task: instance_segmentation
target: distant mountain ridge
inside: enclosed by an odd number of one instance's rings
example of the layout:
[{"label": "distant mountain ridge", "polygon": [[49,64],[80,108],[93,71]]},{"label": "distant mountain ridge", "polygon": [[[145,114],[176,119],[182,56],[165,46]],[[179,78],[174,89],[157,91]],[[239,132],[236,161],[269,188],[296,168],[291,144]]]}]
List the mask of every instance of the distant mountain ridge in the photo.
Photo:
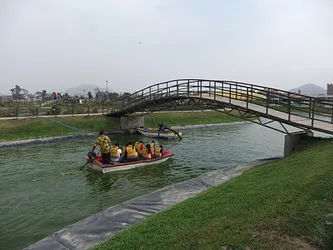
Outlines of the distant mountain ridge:
[{"label": "distant mountain ridge", "polygon": [[321,87],[314,84],[306,84],[299,87],[289,90],[290,92],[299,93],[299,89],[300,90],[300,94],[308,95],[312,96],[325,95],[327,94],[327,90]]}]

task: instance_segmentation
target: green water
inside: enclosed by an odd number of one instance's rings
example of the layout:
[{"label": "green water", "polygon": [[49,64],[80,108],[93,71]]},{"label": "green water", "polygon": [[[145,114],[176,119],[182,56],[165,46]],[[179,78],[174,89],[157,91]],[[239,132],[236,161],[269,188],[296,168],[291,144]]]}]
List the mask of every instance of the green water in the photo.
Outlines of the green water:
[{"label": "green water", "polygon": [[[248,162],[260,158],[283,155],[283,143],[284,135],[268,129],[252,124],[242,124],[240,125],[230,125],[213,129],[202,129],[183,132],[184,140],[161,140],[165,148],[175,153],[174,157],[163,164],[107,174],[102,174],[90,171],[77,171],[85,162],[84,157],[90,149],[95,138],[70,140],[66,142],[44,144],[14,148],[0,149],[1,166],[0,187],[0,249],[21,249],[61,229],[108,207],[166,186],[175,183],[195,177],[203,173],[217,169],[231,167],[243,162]],[[112,141],[123,144],[128,142],[146,138],[131,136],[111,136]]]}]

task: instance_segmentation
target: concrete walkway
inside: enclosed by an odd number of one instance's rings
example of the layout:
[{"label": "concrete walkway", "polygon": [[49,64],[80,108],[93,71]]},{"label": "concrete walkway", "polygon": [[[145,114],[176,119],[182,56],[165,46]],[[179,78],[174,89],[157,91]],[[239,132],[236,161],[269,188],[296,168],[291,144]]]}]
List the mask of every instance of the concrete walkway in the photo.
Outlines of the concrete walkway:
[{"label": "concrete walkway", "polygon": [[81,250],[90,248],[106,240],[114,235],[118,232],[139,222],[146,219],[148,217],[200,193],[211,187],[221,184],[240,175],[245,171],[253,167],[278,159],[265,159],[238,165],[232,168],[226,169],[222,169],[201,175],[197,178],[175,184],[131,200],[119,204],[106,209],[99,213],[93,215],[61,230],[45,238],[26,248],[26,250],[42,250],[46,249],[53,250]]}]

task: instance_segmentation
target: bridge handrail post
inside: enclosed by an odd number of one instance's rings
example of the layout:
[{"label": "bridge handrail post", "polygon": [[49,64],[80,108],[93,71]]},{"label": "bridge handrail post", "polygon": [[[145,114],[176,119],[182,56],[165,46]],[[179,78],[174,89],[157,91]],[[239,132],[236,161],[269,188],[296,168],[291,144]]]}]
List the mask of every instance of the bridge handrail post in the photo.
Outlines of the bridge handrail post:
[{"label": "bridge handrail post", "polygon": [[236,93],[235,97],[237,97],[234,99],[238,100],[238,92],[237,94],[238,90],[238,84],[236,82]]},{"label": "bridge handrail post", "polygon": [[224,83],[222,80],[221,89],[221,93],[223,99],[224,96]]},{"label": "bridge handrail post", "polygon": [[167,97],[170,96],[168,83],[167,81],[166,86],[166,95]]},{"label": "bridge handrail post", "polygon": [[[214,100],[216,100],[216,81],[214,81]],[[223,83],[222,82],[222,84],[223,84]]]},{"label": "bridge handrail post", "polygon": [[231,84],[229,82],[229,102],[231,105]]},{"label": "bridge handrail post", "polygon": [[246,109],[248,109],[249,101],[249,87],[246,87],[247,91],[247,93],[246,96],[247,94],[246,101]]},{"label": "bridge handrail post", "polygon": [[290,97],[290,93],[288,92],[287,96],[288,100],[287,105],[288,117],[288,121],[290,121],[291,113],[291,104]]},{"label": "bridge handrail post", "polygon": [[311,118],[311,114],[312,106],[311,98],[309,98],[309,118]]},{"label": "bridge handrail post", "polygon": [[331,101],[332,110],[331,115],[331,123],[333,123],[333,106]]},{"label": "bridge handrail post", "polygon": [[188,98],[190,95],[190,87],[189,83],[190,85],[190,80],[188,80],[187,85],[187,92]]},{"label": "bridge handrail post", "polygon": [[253,85],[251,85],[251,102],[253,102]]},{"label": "bridge handrail post", "polygon": [[200,79],[199,83],[200,81],[200,98],[202,98],[202,81]]},{"label": "bridge handrail post", "polygon": [[209,98],[211,95],[211,81],[209,81]]},{"label": "bridge handrail post", "polygon": [[270,99],[269,94],[269,89],[267,89],[266,96],[266,114],[268,114],[269,102],[269,97]]},{"label": "bridge handrail post", "polygon": [[315,99],[314,98],[310,98],[312,99],[312,112],[311,123],[311,127],[313,127],[314,123],[314,115],[315,103]]}]

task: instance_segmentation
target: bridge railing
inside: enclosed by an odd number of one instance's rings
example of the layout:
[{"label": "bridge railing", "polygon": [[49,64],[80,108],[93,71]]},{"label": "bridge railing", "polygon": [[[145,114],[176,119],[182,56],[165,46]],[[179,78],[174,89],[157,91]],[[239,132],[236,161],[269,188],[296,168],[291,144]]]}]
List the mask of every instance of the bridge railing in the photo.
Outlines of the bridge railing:
[{"label": "bridge railing", "polygon": [[264,107],[267,114],[269,109],[273,109],[288,114],[288,119],[290,120],[291,115],[303,117],[312,119],[312,124],[316,120],[332,123],[333,111],[333,101],[294,93],[278,89],[257,85],[239,82],[218,80],[194,79],[179,79],[160,83],[147,87],[117,101],[113,103],[111,113],[135,107],[141,103],[148,101],[158,100],[162,98],[189,97],[195,97],[215,100],[223,98],[223,102],[231,104],[233,100],[239,100],[245,102],[247,108],[250,103]]}]

